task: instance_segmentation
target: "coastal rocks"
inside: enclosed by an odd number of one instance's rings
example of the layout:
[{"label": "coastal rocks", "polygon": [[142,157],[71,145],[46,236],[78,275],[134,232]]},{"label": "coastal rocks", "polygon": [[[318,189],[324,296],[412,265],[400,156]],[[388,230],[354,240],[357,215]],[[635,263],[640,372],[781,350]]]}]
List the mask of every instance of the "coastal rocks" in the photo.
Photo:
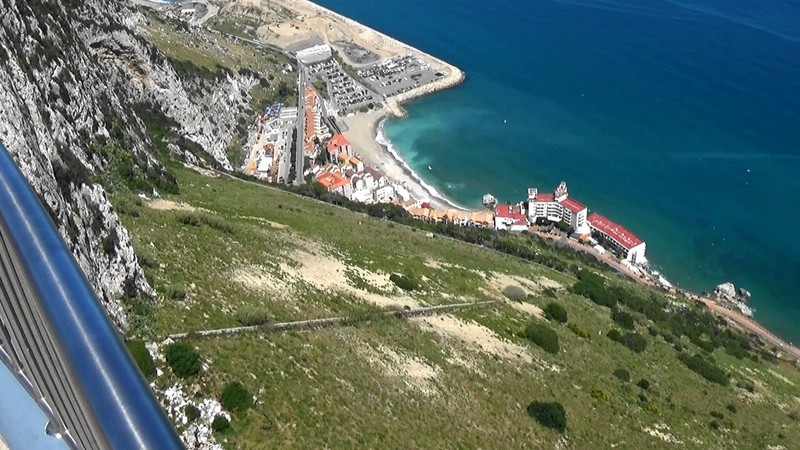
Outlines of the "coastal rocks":
[{"label": "coastal rocks", "polygon": [[737,290],[733,283],[727,282],[715,287],[714,291],[712,293],[712,297],[716,299],[719,303],[728,308],[740,310],[745,316],[752,317],[754,312],[747,305],[752,295],[746,290],[741,288]]},{"label": "coastal rocks", "polygon": [[713,293],[717,298],[731,301],[735,301],[745,303],[749,302],[751,295],[749,292],[742,288],[737,290],[733,283],[727,282],[715,287]]}]

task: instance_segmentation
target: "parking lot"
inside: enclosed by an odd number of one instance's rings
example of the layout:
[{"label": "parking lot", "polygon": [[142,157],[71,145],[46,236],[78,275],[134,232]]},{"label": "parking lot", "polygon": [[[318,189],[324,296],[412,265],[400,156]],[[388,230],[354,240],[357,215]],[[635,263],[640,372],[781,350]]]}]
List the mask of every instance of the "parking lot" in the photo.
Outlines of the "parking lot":
[{"label": "parking lot", "polygon": [[309,78],[313,80],[314,78],[319,77],[326,83],[329,97],[335,105],[335,109],[339,110],[340,114],[344,114],[368,105],[380,102],[380,100],[368,89],[356,81],[349,75],[344,70],[336,59],[329,59],[329,60],[309,65],[308,68]]},{"label": "parking lot", "polygon": [[357,71],[358,75],[371,84],[373,89],[385,99],[411,90],[442,78],[445,74],[432,69],[429,65],[416,56],[408,54],[394,57],[377,63]]}]

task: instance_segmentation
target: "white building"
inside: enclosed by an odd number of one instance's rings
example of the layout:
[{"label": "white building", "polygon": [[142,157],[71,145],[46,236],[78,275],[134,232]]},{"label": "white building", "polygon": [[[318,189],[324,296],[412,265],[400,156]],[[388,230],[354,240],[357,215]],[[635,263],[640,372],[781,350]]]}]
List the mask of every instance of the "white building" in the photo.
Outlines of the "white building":
[{"label": "white building", "polygon": [[554,222],[564,222],[579,235],[584,235],[589,234],[591,230],[588,224],[587,219],[588,210],[586,206],[575,200],[569,197],[568,191],[566,183],[562,181],[553,193],[539,193],[537,188],[528,188],[528,217],[531,222],[535,222],[539,219],[545,219]]},{"label": "white building", "polygon": [[496,206],[495,211],[494,224],[496,230],[519,231],[524,231],[528,229],[528,220],[525,214],[524,206],[520,205],[513,205],[504,204]]},{"label": "white building", "polygon": [[643,264],[647,262],[645,255],[646,245],[644,241],[620,225],[596,213],[594,213],[587,218],[594,236],[604,247],[609,248],[625,262],[632,264],[639,265]]},{"label": "white building", "polygon": [[321,44],[301,50],[296,53],[297,58],[304,64],[311,64],[329,59],[332,55],[332,51],[330,46],[326,44]]},{"label": "white building", "polygon": [[393,187],[389,185],[384,184],[373,191],[373,196],[375,203],[390,203],[393,198],[395,194]]}]

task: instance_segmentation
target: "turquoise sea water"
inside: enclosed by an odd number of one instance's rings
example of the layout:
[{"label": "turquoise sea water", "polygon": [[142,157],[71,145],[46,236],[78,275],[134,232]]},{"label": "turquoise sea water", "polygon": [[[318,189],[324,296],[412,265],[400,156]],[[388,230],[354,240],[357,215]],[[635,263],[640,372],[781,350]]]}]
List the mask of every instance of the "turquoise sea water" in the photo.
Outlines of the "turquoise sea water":
[{"label": "turquoise sea water", "polygon": [[473,0],[318,0],[322,4],[465,69],[468,79],[462,86],[408,104],[408,119],[386,121],[385,133],[414,170],[448,198],[465,205],[479,205],[482,193],[492,192],[501,200],[523,200],[528,186],[549,190],[565,179],[574,198],[621,223],[646,240],[649,260],[677,285],[700,292],[728,280],[751,291],[757,319],[781,337],[800,343],[800,241],[796,235],[800,212],[800,4],[792,1],[710,0],[574,0],[500,0],[493,2]]}]

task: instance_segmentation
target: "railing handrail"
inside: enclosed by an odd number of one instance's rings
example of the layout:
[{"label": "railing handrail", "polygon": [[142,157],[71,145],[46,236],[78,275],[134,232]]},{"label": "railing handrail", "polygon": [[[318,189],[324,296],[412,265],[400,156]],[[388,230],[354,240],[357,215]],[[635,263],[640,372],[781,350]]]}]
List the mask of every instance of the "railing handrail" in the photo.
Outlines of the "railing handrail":
[{"label": "railing handrail", "polygon": [[53,225],[51,220],[14,161],[0,141],[0,226],[9,248],[17,257],[17,271],[27,277],[37,298],[28,300],[37,302],[48,330],[68,367],[68,377],[81,397],[78,402],[91,410],[85,415],[95,422],[93,429],[100,430],[101,436],[96,436],[97,441],[114,448],[150,448],[169,449],[182,447],[173,428],[111,323],[84,275]]}]

